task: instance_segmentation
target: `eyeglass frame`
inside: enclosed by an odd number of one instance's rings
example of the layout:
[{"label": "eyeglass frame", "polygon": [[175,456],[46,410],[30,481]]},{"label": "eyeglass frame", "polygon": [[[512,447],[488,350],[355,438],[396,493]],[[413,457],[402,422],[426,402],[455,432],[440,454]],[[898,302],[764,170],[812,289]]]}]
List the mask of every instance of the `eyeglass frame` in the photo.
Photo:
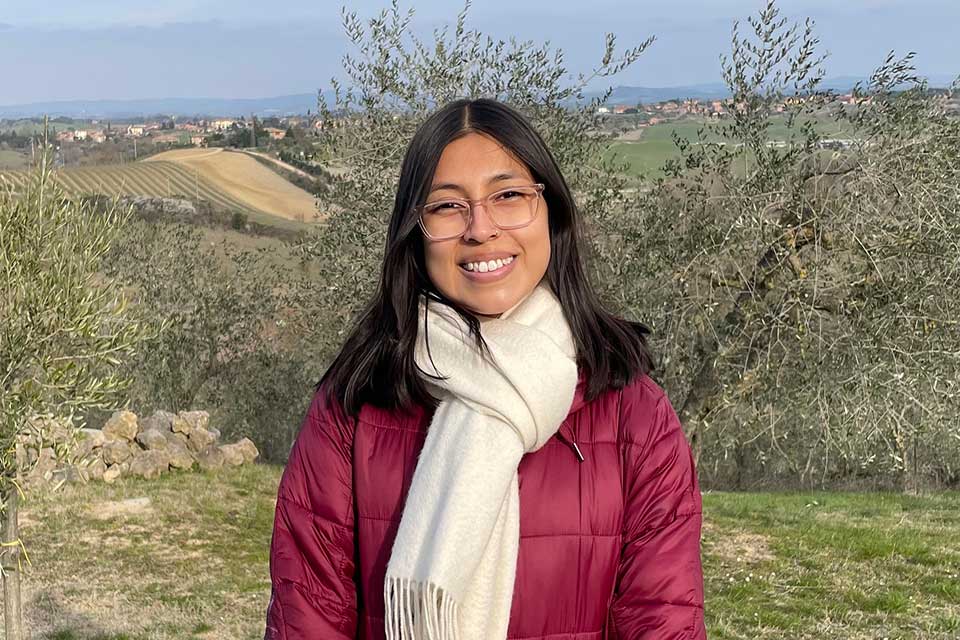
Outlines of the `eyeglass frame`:
[{"label": "eyeglass frame", "polygon": [[[498,190],[480,199],[474,200],[452,197],[433,201],[414,207],[413,211],[417,213],[418,223],[425,236],[432,240],[448,240],[462,237],[467,231],[472,223],[475,205],[480,204],[487,206],[490,198],[513,189],[534,187],[537,191],[537,205],[529,221],[522,225],[503,227],[496,223],[492,216],[490,217],[491,223],[499,230],[512,230],[526,227],[535,220],[540,211],[539,200],[543,195],[545,188],[545,183],[534,183],[529,185],[515,185]],[[428,205],[448,201],[452,202],[467,203],[467,216],[464,230],[458,235],[440,238],[433,237],[427,232],[423,219],[423,211]]]}]

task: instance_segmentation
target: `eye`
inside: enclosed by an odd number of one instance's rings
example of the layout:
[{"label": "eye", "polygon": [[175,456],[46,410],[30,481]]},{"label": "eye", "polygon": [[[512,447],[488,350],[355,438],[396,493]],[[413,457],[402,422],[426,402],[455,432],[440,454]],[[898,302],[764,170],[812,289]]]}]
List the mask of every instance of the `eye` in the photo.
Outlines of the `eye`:
[{"label": "eye", "polygon": [[497,196],[497,200],[506,200],[515,199],[523,196],[524,194],[518,191],[512,190],[502,192]]},{"label": "eye", "polygon": [[455,201],[441,201],[425,205],[424,210],[428,213],[436,213],[454,210],[462,208],[462,203]]}]

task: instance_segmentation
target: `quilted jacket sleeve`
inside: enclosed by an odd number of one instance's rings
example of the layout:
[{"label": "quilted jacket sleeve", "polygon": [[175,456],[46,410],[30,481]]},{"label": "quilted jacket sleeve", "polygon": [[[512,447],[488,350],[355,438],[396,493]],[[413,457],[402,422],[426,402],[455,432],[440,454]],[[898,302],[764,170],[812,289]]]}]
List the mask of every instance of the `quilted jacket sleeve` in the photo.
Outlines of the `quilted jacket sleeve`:
[{"label": "quilted jacket sleeve", "polygon": [[269,560],[272,590],[267,612],[265,640],[354,639],[357,625],[357,596],[354,578],[354,528],[352,468],[353,425],[339,413],[324,408],[321,396],[317,391],[304,419],[279,485]]},{"label": "quilted jacket sleeve", "polygon": [[611,610],[613,637],[622,640],[702,640],[706,638],[703,613],[703,582],[700,552],[701,496],[690,447],[681,429],[679,420],[666,395],[652,380],[646,376],[623,391],[620,414],[624,456],[624,522],[621,558]]}]

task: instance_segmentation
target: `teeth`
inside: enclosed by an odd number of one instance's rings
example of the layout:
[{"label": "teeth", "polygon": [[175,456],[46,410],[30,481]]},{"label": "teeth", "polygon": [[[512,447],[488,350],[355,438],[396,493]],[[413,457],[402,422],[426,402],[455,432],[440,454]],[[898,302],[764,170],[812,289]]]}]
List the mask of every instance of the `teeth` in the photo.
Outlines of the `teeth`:
[{"label": "teeth", "polygon": [[496,270],[505,265],[509,265],[515,257],[511,256],[506,258],[482,262],[471,262],[463,265],[464,268],[469,271],[477,271],[483,273]]}]

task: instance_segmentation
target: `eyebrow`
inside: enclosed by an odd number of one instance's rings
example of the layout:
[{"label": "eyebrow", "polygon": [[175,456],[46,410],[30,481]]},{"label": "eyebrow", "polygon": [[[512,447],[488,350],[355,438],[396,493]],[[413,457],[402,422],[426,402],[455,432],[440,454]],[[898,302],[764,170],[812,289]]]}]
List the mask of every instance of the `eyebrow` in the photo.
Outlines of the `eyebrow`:
[{"label": "eyebrow", "polygon": [[[492,184],[496,182],[501,181],[519,178],[521,176],[513,172],[501,172],[491,177],[487,183]],[[462,192],[466,190],[462,186],[455,183],[442,183],[431,186],[430,192],[446,189],[458,190]]]}]

